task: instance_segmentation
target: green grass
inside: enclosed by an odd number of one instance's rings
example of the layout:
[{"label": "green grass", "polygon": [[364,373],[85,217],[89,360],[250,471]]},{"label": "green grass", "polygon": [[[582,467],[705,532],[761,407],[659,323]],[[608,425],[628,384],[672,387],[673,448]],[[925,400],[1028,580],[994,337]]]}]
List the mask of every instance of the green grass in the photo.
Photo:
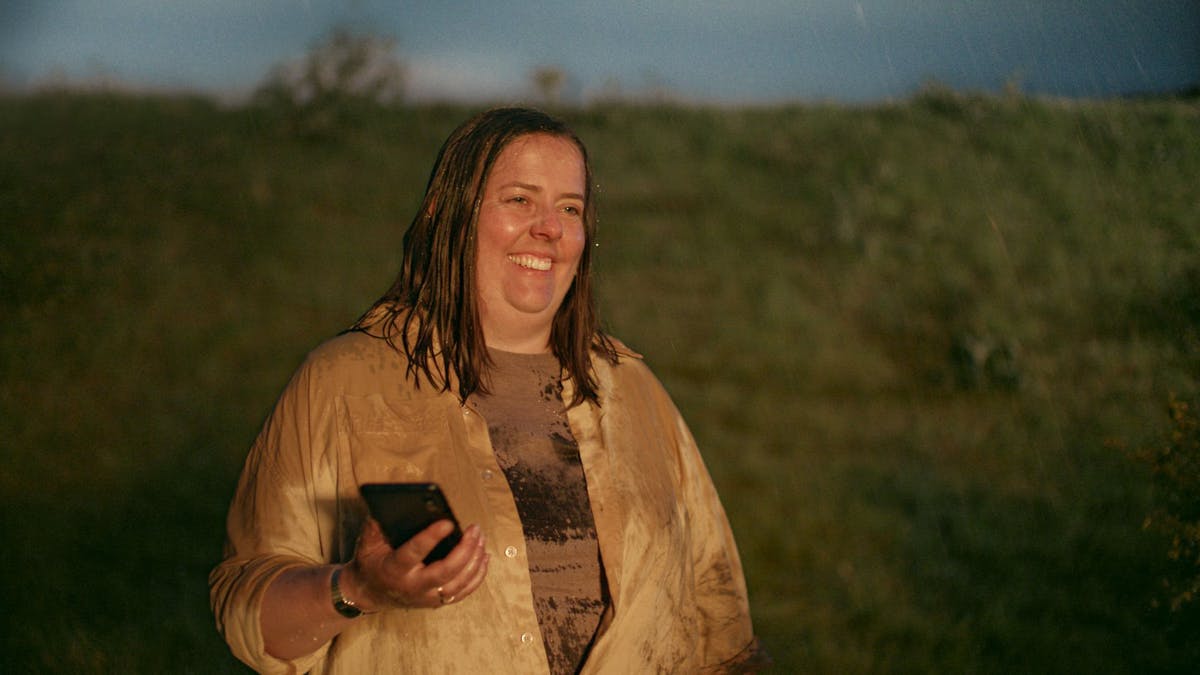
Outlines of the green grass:
[{"label": "green grass", "polygon": [[[601,189],[598,257],[602,312],[611,331],[645,354],[688,418],[707,458],[741,544],[757,629],[783,672],[1186,672],[1200,657],[1195,610],[1172,614],[1154,606],[1168,562],[1162,537],[1141,528],[1151,505],[1150,476],[1126,451],[1162,440],[1169,394],[1195,398],[1200,365],[1200,113],[1194,101],[1067,103],[965,96],[931,89],[910,101],[870,107],[804,106],[750,109],[615,106],[563,111],[590,145]],[[51,95],[0,100],[0,521],[5,612],[0,667],[4,672],[238,672],[207,612],[206,574],[220,556],[224,513],[244,454],[275,397],[305,352],[352,321],[393,280],[400,242],[442,138],[472,111],[458,107],[362,111],[355,123],[313,138],[293,138],[286,118],[266,110],[222,110],[202,100]],[[956,343],[1009,353],[1002,371],[951,356]]]}]

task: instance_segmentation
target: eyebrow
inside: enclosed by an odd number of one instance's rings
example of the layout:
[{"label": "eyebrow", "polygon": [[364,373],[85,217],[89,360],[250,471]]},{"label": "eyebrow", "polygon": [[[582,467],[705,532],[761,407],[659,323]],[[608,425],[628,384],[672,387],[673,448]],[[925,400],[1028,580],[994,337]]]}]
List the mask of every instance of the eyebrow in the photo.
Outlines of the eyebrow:
[{"label": "eyebrow", "polygon": [[[519,188],[535,192],[543,192],[542,188],[539,186],[518,181],[515,181],[502,185],[500,189],[513,188]],[[566,198],[577,199],[581,201],[584,201],[584,196],[578,193],[565,193],[559,196],[562,198]]]}]

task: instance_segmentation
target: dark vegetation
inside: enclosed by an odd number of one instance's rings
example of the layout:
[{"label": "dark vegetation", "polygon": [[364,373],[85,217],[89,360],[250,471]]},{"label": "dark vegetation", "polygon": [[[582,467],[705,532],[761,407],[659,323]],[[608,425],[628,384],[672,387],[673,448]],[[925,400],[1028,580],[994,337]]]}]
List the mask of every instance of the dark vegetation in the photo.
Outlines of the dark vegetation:
[{"label": "dark vegetation", "polygon": [[[782,672],[1188,672],[1200,659],[1196,580],[1196,406],[1200,368],[1200,112],[1195,100],[1070,103],[967,96],[931,89],[907,102],[863,108],[820,106],[726,109],[615,105],[563,111],[592,148],[599,182],[601,307],[611,331],[645,354],[693,425],[739,537],[758,629]],[[238,672],[212,627],[205,578],[220,554],[224,512],[248,444],[290,373],[308,349],[349,324],[392,281],[400,243],[439,143],[468,108],[359,106],[310,132],[283,103],[225,110],[199,99],[58,94],[0,99],[0,562],[4,615],[1,672]]]}]

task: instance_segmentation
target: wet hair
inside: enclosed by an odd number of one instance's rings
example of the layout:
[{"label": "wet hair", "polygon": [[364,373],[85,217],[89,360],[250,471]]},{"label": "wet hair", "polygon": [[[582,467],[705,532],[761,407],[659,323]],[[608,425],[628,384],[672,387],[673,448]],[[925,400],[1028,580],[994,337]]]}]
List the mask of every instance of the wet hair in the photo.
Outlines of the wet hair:
[{"label": "wet hair", "polygon": [[[456,378],[461,401],[476,391],[487,393],[487,373],[491,365],[480,321],[475,271],[478,218],[486,180],[503,149],[516,139],[531,134],[547,134],[572,141],[582,155],[585,173],[584,224],[587,243],[595,241],[596,221],[591,168],[584,143],[565,123],[542,112],[524,108],[497,108],[475,115],[452,132],[439,151],[420,207],[404,236],[401,270],[390,288],[351,328],[381,337],[408,358],[408,375],[420,383],[419,375],[448,392]],[[549,346],[575,388],[571,406],[587,400],[598,403],[597,386],[590,359],[592,351],[613,363],[618,359],[612,341],[600,330],[593,292],[591,246],[585,244],[573,282],[553,319]]]}]

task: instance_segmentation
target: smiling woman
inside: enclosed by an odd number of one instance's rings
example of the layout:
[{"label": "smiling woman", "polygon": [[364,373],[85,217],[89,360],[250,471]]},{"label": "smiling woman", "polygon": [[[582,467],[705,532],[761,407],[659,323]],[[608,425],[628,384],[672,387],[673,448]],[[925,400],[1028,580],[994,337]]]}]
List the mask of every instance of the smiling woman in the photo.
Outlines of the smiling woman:
[{"label": "smiling woman", "polygon": [[[753,634],[741,564],[728,522],[692,436],[665,391],[637,354],[600,331],[592,294],[589,241],[595,233],[586,147],[564,124],[535,110],[498,108],[475,116],[451,135],[438,157],[421,207],[406,234],[400,274],[393,286],[350,330],[317,348],[294,376],[252,448],[229,513],[227,557],[210,576],[211,598],[219,627],[236,656],[262,672],[429,672],[496,673],[754,672],[769,663]],[[440,520],[393,548],[361,501],[360,485],[389,482],[437,482],[467,528],[452,552],[436,562],[426,557],[454,528]]]},{"label": "smiling woman", "polygon": [[485,185],[479,216],[476,264],[481,319],[488,345],[511,352],[534,353],[547,350],[553,317],[575,277],[586,239],[583,215],[586,174],[581,154],[572,141],[546,134],[532,134],[516,140],[503,150]]}]

